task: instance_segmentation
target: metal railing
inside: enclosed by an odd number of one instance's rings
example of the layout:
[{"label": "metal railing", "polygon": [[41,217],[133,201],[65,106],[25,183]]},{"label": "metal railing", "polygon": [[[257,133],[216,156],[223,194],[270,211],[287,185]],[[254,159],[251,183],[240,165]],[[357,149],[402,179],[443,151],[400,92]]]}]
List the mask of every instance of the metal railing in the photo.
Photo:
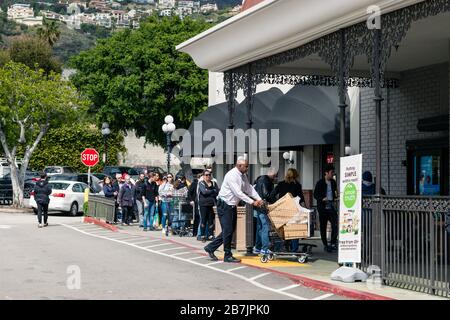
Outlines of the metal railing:
[{"label": "metal railing", "polygon": [[450,297],[450,255],[449,250],[450,232],[449,228],[450,218],[450,198],[441,197],[397,196],[384,196],[380,198],[368,197],[363,199],[362,222],[362,269],[366,270],[372,265],[379,265],[383,282],[388,285],[422,292],[446,297]]},{"label": "metal railing", "polygon": [[89,194],[88,209],[86,215],[95,218],[103,220],[107,222],[114,222],[114,216],[116,208],[115,207],[115,202],[114,198],[107,198],[103,196]]}]

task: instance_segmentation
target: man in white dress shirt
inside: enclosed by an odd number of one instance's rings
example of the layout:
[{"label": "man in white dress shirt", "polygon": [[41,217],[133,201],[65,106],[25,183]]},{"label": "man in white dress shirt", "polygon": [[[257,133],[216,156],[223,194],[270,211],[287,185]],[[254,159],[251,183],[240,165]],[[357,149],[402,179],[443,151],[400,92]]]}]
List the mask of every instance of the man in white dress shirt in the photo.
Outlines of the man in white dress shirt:
[{"label": "man in white dress shirt", "polygon": [[214,253],[223,243],[224,247],[224,262],[232,262],[237,263],[241,261],[232,256],[231,247],[232,237],[236,228],[237,216],[237,206],[241,200],[256,207],[263,206],[263,201],[250,183],[246,174],[248,170],[248,163],[244,158],[240,157],[237,162],[236,167],[229,171],[225,176],[217,200],[217,210],[222,230],[221,234],[216,237],[211,243],[204,248],[212,260],[217,261],[218,259]]}]

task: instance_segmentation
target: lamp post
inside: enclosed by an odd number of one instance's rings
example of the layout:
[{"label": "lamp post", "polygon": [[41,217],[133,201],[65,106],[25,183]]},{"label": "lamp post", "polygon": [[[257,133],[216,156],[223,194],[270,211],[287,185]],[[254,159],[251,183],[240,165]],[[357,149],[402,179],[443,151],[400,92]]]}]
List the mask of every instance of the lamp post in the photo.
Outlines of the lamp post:
[{"label": "lamp post", "polygon": [[174,123],[173,124],[174,119],[171,115],[167,115],[164,119],[165,123],[162,127],[163,132],[166,134],[167,140],[167,172],[170,173],[170,161],[171,145],[170,140],[171,142],[171,134],[175,131],[176,127]]},{"label": "lamp post", "polygon": [[284,152],[283,154],[283,158],[287,163],[291,165],[294,164],[293,156],[293,152],[291,151],[289,152]]},{"label": "lamp post", "polygon": [[111,132],[109,126],[110,125],[106,122],[105,121],[102,125],[102,130],[101,130],[104,140],[104,146],[105,158],[105,162],[104,160],[105,166],[106,166],[108,162],[107,147],[107,139]]}]

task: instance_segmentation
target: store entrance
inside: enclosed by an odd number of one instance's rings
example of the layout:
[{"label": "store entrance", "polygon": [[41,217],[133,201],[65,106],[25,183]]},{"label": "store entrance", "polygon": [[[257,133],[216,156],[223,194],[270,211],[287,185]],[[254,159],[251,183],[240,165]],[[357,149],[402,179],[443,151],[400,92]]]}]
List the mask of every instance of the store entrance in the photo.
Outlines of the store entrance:
[{"label": "store entrance", "polygon": [[448,165],[449,159],[448,154],[449,150],[447,138],[426,140],[407,141],[408,159],[407,163],[408,171],[408,195],[437,196],[447,196],[449,193]]}]

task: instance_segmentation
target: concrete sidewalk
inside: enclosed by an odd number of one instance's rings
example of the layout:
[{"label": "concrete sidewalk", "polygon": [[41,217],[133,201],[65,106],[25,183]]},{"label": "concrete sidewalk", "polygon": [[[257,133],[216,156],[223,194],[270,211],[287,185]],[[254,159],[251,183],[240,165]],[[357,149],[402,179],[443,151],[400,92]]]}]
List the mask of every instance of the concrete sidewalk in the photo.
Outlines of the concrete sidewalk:
[{"label": "concrete sidewalk", "polygon": [[[273,272],[284,274],[302,285],[357,299],[366,299],[364,300],[379,299],[414,300],[450,300],[444,298],[408,290],[385,286],[378,288],[372,288],[366,283],[345,283],[331,280],[329,275],[339,267],[337,260],[337,253],[325,253],[320,240],[309,240],[304,243],[312,243],[318,245],[313,250],[313,255],[307,263],[301,264],[294,259],[282,258],[263,264],[258,256],[246,256],[244,252],[235,252],[235,256],[241,259],[243,264],[259,268],[268,269]],[[203,248],[205,244],[191,237],[182,237],[170,235],[167,237],[160,231],[149,231],[145,232],[136,225],[130,226],[122,226],[118,225],[117,231],[122,233],[146,235],[152,238],[164,239],[182,245],[188,246],[203,252]],[[222,256],[222,252],[218,251],[217,255]]]}]

